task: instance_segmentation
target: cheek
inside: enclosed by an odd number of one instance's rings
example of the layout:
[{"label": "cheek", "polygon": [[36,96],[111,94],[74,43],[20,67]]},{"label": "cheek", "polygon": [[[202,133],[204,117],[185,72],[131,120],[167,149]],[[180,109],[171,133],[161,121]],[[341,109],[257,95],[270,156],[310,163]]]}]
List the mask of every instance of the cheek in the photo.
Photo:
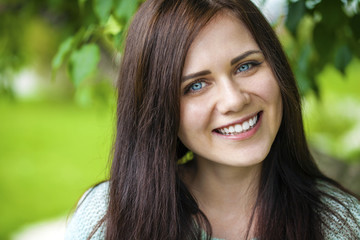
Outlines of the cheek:
[{"label": "cheek", "polygon": [[252,88],[258,97],[260,97],[265,103],[271,107],[282,108],[281,104],[282,102],[280,90],[279,86],[276,80],[272,74],[270,74],[272,73],[268,71],[260,77],[261,81],[253,81],[255,82]]},{"label": "cheek", "polygon": [[252,87],[257,90],[258,95],[262,96],[263,99],[267,102],[272,102],[276,97],[279,93],[279,88],[277,83],[276,80],[271,77],[264,75],[263,75],[261,79],[261,81],[257,81],[255,86]]},{"label": "cheek", "polygon": [[281,92],[278,83],[271,73],[272,72],[268,72],[261,77],[262,81],[258,81],[252,86],[254,90],[254,94],[258,96],[265,105],[269,114],[270,118],[270,122],[271,126],[279,126],[282,119],[283,110]]},{"label": "cheek", "polygon": [[268,91],[265,93],[267,94],[267,98],[273,107],[276,115],[280,120],[281,122],[282,114],[282,110],[283,108],[282,103],[282,99],[280,89],[277,82],[274,80],[270,86],[269,84]]},{"label": "cheek", "polygon": [[205,128],[209,118],[209,110],[208,105],[205,104],[200,101],[187,101],[185,100],[180,102],[180,123],[179,136],[183,136],[190,135],[195,132]]},{"label": "cheek", "polygon": [[264,93],[266,98],[268,102],[275,110],[279,111],[279,113],[282,113],[282,99],[279,87],[278,88],[277,82],[276,84],[272,84],[268,86],[267,91]]},{"label": "cheek", "polygon": [[277,131],[280,125],[282,119],[283,111],[282,99],[280,91],[280,89],[276,80],[272,79],[266,86],[264,89],[263,94],[264,98],[268,104],[269,106],[269,111],[271,112],[272,118],[272,123]]}]

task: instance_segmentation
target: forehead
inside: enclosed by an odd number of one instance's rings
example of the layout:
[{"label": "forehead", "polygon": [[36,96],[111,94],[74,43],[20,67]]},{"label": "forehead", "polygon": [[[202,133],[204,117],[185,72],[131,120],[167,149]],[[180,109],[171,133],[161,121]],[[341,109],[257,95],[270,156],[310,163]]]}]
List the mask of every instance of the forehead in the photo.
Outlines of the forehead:
[{"label": "forehead", "polygon": [[203,61],[212,59],[213,60],[219,59],[225,55],[229,57],[233,57],[232,54],[235,56],[244,52],[251,50],[258,50],[259,48],[256,42],[245,24],[242,22],[232,14],[227,12],[221,12],[212,19],[199,33],[192,43],[187,54],[184,69],[184,71],[192,71],[191,66],[195,65],[199,65],[199,60]]}]

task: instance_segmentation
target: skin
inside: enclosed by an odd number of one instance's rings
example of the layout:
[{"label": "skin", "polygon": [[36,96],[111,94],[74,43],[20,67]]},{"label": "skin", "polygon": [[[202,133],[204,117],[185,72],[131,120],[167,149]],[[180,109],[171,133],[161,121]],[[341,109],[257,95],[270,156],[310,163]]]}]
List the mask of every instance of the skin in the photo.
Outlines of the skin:
[{"label": "skin", "polygon": [[[223,12],[215,17],[200,33],[195,39],[188,51],[183,71],[182,94],[180,101],[180,119],[179,138],[188,148],[194,152],[196,160],[196,167],[187,174],[185,181],[212,225],[214,236],[219,238],[238,239],[246,234],[256,196],[262,162],[269,152],[278,131],[282,117],[282,102],[279,87],[272,71],[258,46],[245,25],[229,13]],[[233,135],[224,135],[219,133],[217,129],[241,122],[258,114],[260,118],[254,128],[247,132]]]}]

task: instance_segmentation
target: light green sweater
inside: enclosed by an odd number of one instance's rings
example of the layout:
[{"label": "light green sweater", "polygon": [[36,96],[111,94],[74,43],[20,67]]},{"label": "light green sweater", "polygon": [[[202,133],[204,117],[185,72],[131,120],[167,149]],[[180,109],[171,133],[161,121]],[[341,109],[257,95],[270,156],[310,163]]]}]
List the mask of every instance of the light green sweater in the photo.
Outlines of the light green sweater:
[{"label": "light green sweater", "polygon": [[[108,192],[109,186],[108,182],[105,182],[86,192],[80,201],[77,209],[71,219],[68,223],[65,238],[65,240],[86,240],[99,220],[103,217],[106,211],[108,203]],[[346,208],[341,205],[332,199],[324,197],[322,200],[338,213],[342,218],[347,219],[347,226],[356,231],[358,239],[360,239],[360,202],[352,196],[348,195],[333,187],[323,184],[319,184],[319,188],[323,189],[335,197],[339,199],[345,204]],[[331,229],[325,228],[323,229],[326,240],[347,240],[351,239],[348,234],[346,227],[338,226],[332,223],[339,221],[336,216],[332,216],[332,219],[329,219],[324,216],[324,220],[330,224]],[[96,232],[91,239],[94,240],[103,240],[105,235],[105,228],[103,224]],[[356,219],[352,219],[349,214],[349,210],[355,218]],[[214,237],[213,240],[217,240]]]}]

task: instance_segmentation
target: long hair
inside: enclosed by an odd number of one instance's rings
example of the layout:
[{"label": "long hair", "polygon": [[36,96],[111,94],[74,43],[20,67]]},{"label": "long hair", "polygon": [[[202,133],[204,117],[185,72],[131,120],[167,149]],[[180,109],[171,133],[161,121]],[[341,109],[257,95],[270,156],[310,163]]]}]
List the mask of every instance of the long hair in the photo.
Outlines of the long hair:
[{"label": "long hair", "polygon": [[216,14],[223,10],[232,13],[247,26],[271,67],[280,87],[283,104],[283,118],[279,131],[268,156],[264,161],[256,207],[256,236],[263,240],[268,239],[322,239],[321,228],[322,221],[316,209],[327,209],[320,199],[321,192],[316,187],[316,180],[320,179],[334,184],[319,171],[311,156],[305,140],[301,113],[300,98],[294,77],[282,48],[273,30],[256,7],[248,0],[147,0],[140,8],[129,28],[118,81],[117,129],[113,162],[111,170],[109,207],[105,216],[107,240],[130,239],[140,240],[187,239],[201,239],[204,230],[211,238],[211,227],[206,217],[199,208],[195,200],[179,177],[177,159],[188,150],[177,138],[180,115],[180,86],[183,68],[188,49],[197,35]]}]

